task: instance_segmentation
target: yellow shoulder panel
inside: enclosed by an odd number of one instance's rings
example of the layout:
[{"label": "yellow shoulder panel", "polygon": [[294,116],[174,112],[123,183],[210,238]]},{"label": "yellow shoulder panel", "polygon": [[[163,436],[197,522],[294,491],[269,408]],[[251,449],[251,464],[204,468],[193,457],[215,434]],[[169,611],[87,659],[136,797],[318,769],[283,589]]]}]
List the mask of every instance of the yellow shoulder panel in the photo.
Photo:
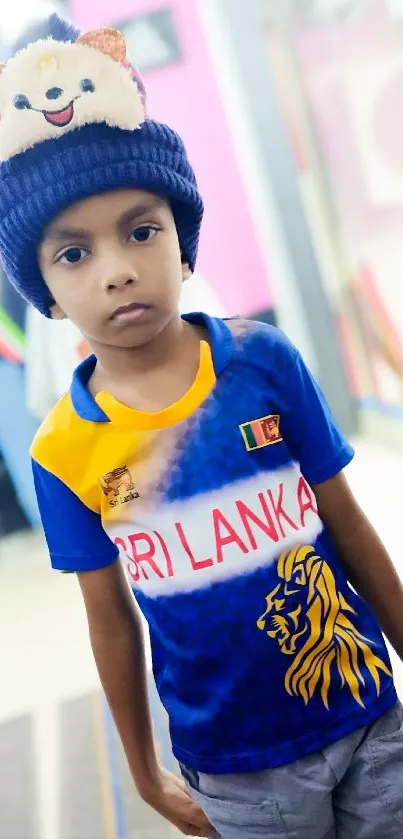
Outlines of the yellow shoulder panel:
[{"label": "yellow shoulder panel", "polygon": [[137,431],[133,428],[117,427],[115,423],[87,421],[75,413],[69,392],[56,405],[44,421],[37,433],[31,447],[31,455],[38,464],[61,480],[84,504],[95,512],[101,513],[103,498],[102,486],[104,477],[117,468],[123,468],[129,461],[132,467],[138,458],[143,459],[149,448],[150,439],[155,433]]},{"label": "yellow shoulder panel", "polygon": [[77,415],[73,407],[70,394],[66,393],[59,401],[48,415],[40,427],[32,443],[30,452],[33,459],[45,469],[57,477],[83,501],[91,509],[98,512],[100,503],[99,494],[99,489],[91,474],[90,462],[91,458],[91,450],[95,440],[101,436],[104,423],[95,423],[84,420]]}]

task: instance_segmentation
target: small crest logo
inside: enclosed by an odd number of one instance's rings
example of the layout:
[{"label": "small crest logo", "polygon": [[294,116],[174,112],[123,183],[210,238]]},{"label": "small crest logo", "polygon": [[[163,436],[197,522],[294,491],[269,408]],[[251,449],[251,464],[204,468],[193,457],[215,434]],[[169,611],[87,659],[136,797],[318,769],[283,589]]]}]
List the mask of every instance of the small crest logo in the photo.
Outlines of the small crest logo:
[{"label": "small crest logo", "polygon": [[247,450],[250,451],[278,443],[282,441],[280,429],[280,415],[270,415],[268,416],[245,423],[239,426]]},{"label": "small crest logo", "polygon": [[112,496],[109,500],[109,504],[114,507],[139,498],[139,494],[136,490],[130,471],[127,467],[119,467],[105,474],[100,482],[102,491],[106,497]]}]

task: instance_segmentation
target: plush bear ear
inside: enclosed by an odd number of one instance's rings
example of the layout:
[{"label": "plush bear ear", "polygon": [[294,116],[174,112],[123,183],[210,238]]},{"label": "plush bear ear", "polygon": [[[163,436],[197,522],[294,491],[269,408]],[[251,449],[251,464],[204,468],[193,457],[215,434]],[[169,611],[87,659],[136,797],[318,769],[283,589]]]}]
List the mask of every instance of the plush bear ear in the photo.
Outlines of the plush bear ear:
[{"label": "plush bear ear", "polygon": [[89,32],[82,35],[77,39],[77,43],[92,47],[114,59],[117,62],[124,63],[126,56],[126,44],[123,34],[116,30],[111,28],[101,28]]}]

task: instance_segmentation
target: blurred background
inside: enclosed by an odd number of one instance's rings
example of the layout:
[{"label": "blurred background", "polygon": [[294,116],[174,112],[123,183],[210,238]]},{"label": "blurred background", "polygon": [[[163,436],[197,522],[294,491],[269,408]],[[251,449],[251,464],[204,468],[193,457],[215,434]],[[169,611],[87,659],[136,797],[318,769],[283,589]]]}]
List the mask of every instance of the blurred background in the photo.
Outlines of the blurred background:
[{"label": "blurred background", "polygon": [[[399,523],[403,460],[403,156],[403,0],[112,0],[76,0],[53,2],[13,0],[0,10],[0,59],[9,57],[25,26],[57,10],[83,30],[110,24],[124,31],[132,60],[142,74],[147,88],[149,115],[172,125],[184,137],[207,206],[197,272],[184,288],[183,311],[203,309],[214,315],[241,315],[282,326],[297,345],[320,382],[345,433],[357,443],[357,458],[347,472],[354,490],[402,570]],[[0,275],[0,634],[0,839],[164,839],[175,834],[144,807],[135,795],[97,680],[87,640],[85,620],[75,579],[51,573],[42,539],[30,473],[28,447],[39,423],[68,385],[72,370],[88,349],[71,324],[46,322],[23,304]],[[173,767],[164,716],[151,686],[156,734],[164,763]],[[401,666],[396,663],[397,683],[403,685]]]}]

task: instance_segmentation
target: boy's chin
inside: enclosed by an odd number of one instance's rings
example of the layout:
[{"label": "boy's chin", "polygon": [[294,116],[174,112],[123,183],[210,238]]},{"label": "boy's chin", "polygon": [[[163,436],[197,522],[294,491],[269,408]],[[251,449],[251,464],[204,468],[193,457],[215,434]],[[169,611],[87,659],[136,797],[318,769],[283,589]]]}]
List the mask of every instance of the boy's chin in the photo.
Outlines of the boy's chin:
[{"label": "boy's chin", "polygon": [[153,342],[161,330],[155,328],[149,325],[138,325],[120,329],[116,329],[113,334],[109,332],[98,337],[92,338],[93,342],[106,347],[121,349],[133,349],[145,346]]},{"label": "boy's chin", "polygon": [[95,331],[90,328],[81,331],[88,336],[88,340],[94,345],[123,349],[134,349],[149,345],[171,326],[182,320],[179,310],[173,311],[158,311],[151,306],[142,313],[130,312],[123,312],[121,316],[114,317]]}]

